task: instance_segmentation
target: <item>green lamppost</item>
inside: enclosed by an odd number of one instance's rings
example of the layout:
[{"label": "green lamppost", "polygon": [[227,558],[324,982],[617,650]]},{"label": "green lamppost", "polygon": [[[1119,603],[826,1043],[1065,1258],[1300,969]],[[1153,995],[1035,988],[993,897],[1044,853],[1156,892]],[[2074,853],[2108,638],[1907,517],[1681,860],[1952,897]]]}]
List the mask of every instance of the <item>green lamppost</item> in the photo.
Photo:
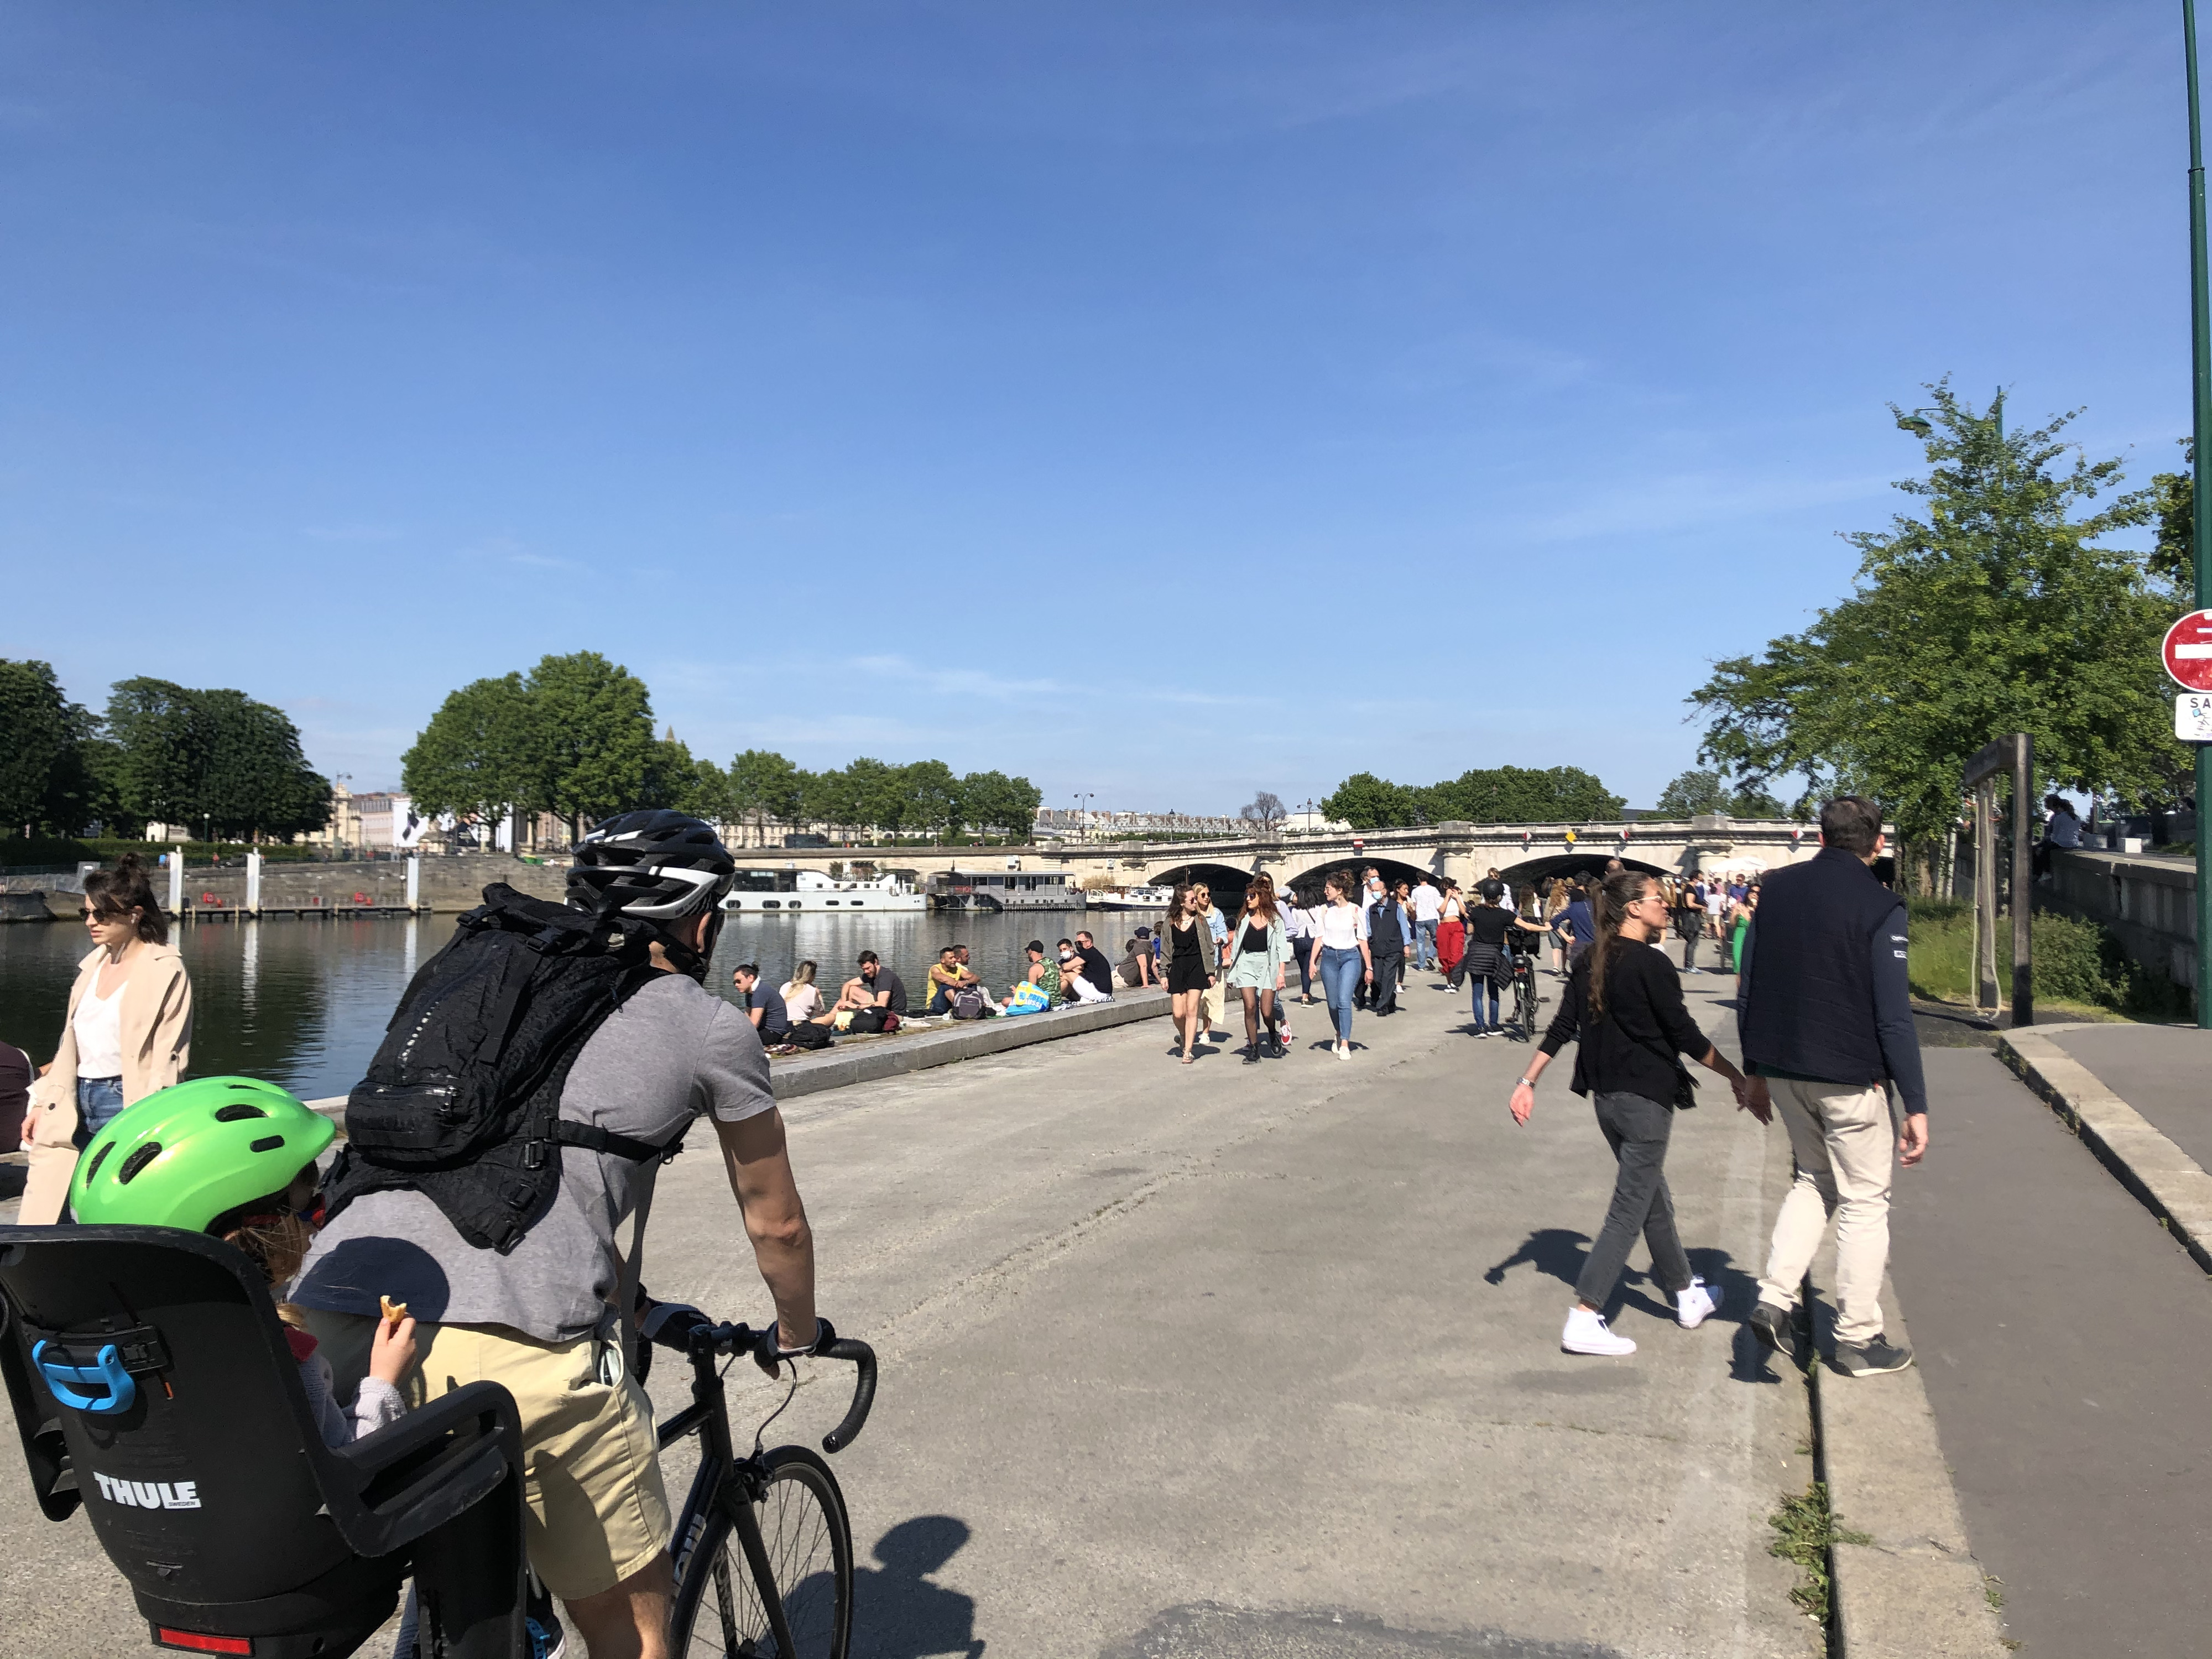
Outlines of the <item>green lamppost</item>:
[{"label": "green lamppost", "polygon": [[[2193,397],[2192,545],[2195,604],[2198,609],[2212,607],[2212,514],[2208,514],[2207,470],[2208,441],[2212,441],[2212,301],[2208,300],[2205,175],[2203,157],[2194,0],[2183,0],[2188,102]],[[2212,828],[2206,821],[2212,810],[2212,745],[2197,744],[2195,756],[2197,975],[2197,1013],[2199,1028],[2212,1029]]]}]

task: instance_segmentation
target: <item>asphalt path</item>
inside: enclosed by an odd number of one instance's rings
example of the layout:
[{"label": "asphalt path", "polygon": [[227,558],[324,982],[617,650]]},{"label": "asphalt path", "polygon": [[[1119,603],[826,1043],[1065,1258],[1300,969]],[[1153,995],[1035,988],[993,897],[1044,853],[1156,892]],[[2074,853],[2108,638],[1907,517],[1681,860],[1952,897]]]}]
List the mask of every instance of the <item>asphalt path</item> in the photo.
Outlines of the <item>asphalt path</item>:
[{"label": "asphalt path", "polygon": [[[1891,1264],[1977,1558],[1999,1581],[2008,1631],[2025,1658],[2162,1659],[2205,1651],[2212,1611],[2212,1307],[2203,1270],[1994,1054],[1957,1049],[1926,1054],[1933,1144],[1924,1164],[1900,1173],[1894,1187]],[[2098,1028],[2142,1041],[2144,1027]],[[1823,1387],[1877,1387],[1830,1379]]]},{"label": "asphalt path", "polygon": [[[1563,1355],[1558,1330],[1611,1186],[1612,1163],[1562,1059],[1525,1130],[1504,1109],[1527,1049],[1465,1035],[1466,1004],[1417,974],[1395,1018],[1358,1018],[1352,1060],[1329,1057],[1322,1010],[1297,1010],[1294,1054],[1252,1067],[1218,1050],[1189,1068],[1170,1060],[1162,1020],[793,1102],[793,1155],[818,1237],[823,1312],[879,1349],[883,1391],[866,1435],[834,1461],[852,1507],[860,1569],[856,1655],[1152,1656],[1810,1656],[1820,1635],[1787,1601],[1794,1571],[1766,1554],[1768,1514],[1811,1479],[1802,1388],[1765,1364],[1742,1321],[1790,1159],[1779,1131],[1762,1133],[1715,1084],[1678,1123],[1669,1173],[1692,1262],[1724,1293],[1723,1315],[1694,1334],[1675,1328],[1638,1251],[1613,1313],[1642,1350],[1623,1361]],[[17,1477],[15,1501],[0,1509],[0,1576],[12,1613],[6,1651],[31,1659],[142,1650],[143,1632],[79,1520],[55,1528],[38,1518]],[[757,1321],[766,1304],[718,1164],[703,1154],[680,1158],[663,1176],[645,1276],[656,1294]],[[814,1441],[841,1412],[850,1371],[821,1366],[769,1437]],[[747,1367],[730,1373],[745,1423],[766,1417],[778,1396]],[[1716,1026],[1732,980],[1693,976],[1692,1005]],[[664,1412],[684,1399],[679,1368],[663,1365],[652,1384]]]}]

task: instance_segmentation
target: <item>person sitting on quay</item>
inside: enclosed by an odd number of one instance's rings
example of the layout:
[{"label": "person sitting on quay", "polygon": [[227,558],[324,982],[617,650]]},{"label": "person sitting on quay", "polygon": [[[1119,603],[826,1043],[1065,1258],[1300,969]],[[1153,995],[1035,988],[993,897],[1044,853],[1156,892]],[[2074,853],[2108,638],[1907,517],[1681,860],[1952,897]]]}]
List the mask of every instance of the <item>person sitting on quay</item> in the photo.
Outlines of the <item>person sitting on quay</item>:
[{"label": "person sitting on quay", "polygon": [[1151,929],[1139,926],[1135,935],[1126,942],[1124,957],[1117,970],[1122,984],[1132,988],[1149,988],[1154,981]]},{"label": "person sitting on quay", "polygon": [[940,948],[937,962],[928,969],[929,991],[925,1007],[925,1015],[936,1016],[951,1012],[953,994],[964,988],[981,985],[978,978],[960,962],[960,947],[951,943]]},{"label": "person sitting on quay", "polygon": [[1063,994],[1067,1001],[1086,1003],[1109,1000],[1110,992],[1101,990],[1088,976],[1088,963],[1070,939],[1064,938],[1058,942],[1057,950]]},{"label": "person sitting on quay", "polygon": [[1099,994],[1098,1000],[1110,1000],[1114,992],[1114,975],[1112,965],[1103,952],[1097,948],[1093,936],[1088,930],[1079,930],[1073,939],[1077,952],[1082,962],[1081,975],[1085,981]]},{"label": "person sitting on quay", "polygon": [[882,964],[875,951],[863,951],[858,957],[858,976],[845,982],[831,1015],[850,1015],[845,1029],[854,1033],[881,1032],[890,1018],[904,1018],[908,1012],[908,992],[899,975]]},{"label": "person sitting on quay", "polygon": [[732,981],[764,1048],[788,1040],[790,1022],[782,995],[763,981],[758,964],[747,963],[738,964],[732,971]]}]

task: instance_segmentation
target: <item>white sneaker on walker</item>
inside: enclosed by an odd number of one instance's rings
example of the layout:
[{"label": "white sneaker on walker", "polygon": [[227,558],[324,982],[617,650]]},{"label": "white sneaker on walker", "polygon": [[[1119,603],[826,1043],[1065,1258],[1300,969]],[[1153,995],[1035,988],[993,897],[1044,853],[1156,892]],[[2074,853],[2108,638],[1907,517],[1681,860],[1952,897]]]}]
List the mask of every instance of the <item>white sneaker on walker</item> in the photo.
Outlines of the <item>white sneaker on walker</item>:
[{"label": "white sneaker on walker", "polygon": [[1702,1279],[1693,1279],[1692,1284],[1677,1296],[1678,1323],[1683,1329],[1694,1329],[1719,1310],[1717,1302]]},{"label": "white sneaker on walker", "polygon": [[1633,1340],[1611,1332],[1601,1315],[1578,1306],[1570,1310],[1561,1337],[1561,1349],[1572,1353],[1620,1357],[1634,1353],[1637,1345]]}]

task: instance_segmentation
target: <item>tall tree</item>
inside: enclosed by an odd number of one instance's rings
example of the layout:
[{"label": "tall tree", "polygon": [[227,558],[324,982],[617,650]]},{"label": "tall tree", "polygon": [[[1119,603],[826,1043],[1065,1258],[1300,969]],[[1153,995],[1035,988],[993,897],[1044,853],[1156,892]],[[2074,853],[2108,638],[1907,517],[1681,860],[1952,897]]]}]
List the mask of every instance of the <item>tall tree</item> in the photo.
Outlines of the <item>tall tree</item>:
[{"label": "tall tree", "polygon": [[450,694],[402,759],[402,782],[418,809],[427,814],[452,813],[463,819],[485,824],[499,823],[512,806],[532,801],[526,761],[526,731],[530,707],[521,674],[512,672],[501,677],[478,679]]},{"label": "tall tree", "polygon": [[1720,812],[1747,818],[1778,818],[1786,816],[1783,805],[1772,797],[1759,788],[1732,788],[1724,771],[1692,769],[1677,775],[1662,793],[1653,811],[1658,817],[1676,819]]},{"label": "tall tree", "polygon": [[1240,810],[1240,817],[1248,822],[1257,823],[1263,829],[1272,829],[1286,818],[1287,813],[1281,799],[1273,793],[1263,790],[1256,793],[1254,799]]},{"label": "tall tree", "polygon": [[2080,791],[2170,799],[2186,787],[2183,748],[2172,739],[2157,647],[2172,600],[2145,555],[2102,544],[2102,538],[2146,523],[2153,509],[2142,492],[2098,502],[2122,482],[2118,459],[2092,462],[2059,440],[2070,415],[2034,428],[2001,432],[2001,404],[1977,410],[1940,383],[1929,387],[1936,415],[1922,440],[1930,473],[1897,486],[1928,503],[1925,518],[1899,514],[1887,531],[1847,536],[1862,556],[1856,590],[1804,632],[1771,641],[1764,654],[1726,659],[1690,700],[1710,720],[1699,755],[1753,782],[1796,773],[1809,796],[1846,787],[1881,799],[1908,840],[1932,840],[1957,816],[1963,762],[1994,736],[2018,730],[2032,734],[2042,778]]},{"label": "tall tree", "polygon": [[806,802],[802,773],[790,760],[776,751],[748,749],[734,757],[726,773],[732,812],[739,818],[749,817],[755,826],[757,838],[764,844],[767,820],[795,821]]},{"label": "tall tree", "polygon": [[324,827],[330,817],[331,787],[306,761],[296,726],[282,711],[233,690],[219,689],[192,693],[203,717],[212,726],[213,736],[201,785],[201,811],[219,833],[242,839],[279,838]]},{"label": "tall tree", "polygon": [[641,799],[656,752],[649,695],[643,682],[597,652],[543,657],[525,682],[528,706],[523,760],[532,805],[568,819],[573,835],[581,836],[586,822],[617,812]]},{"label": "tall tree", "polygon": [[84,752],[97,724],[86,710],[67,700],[51,665],[46,662],[0,660],[0,832],[77,834],[96,813],[96,783]]},{"label": "tall tree", "polygon": [[1325,817],[1346,823],[1358,830],[1410,823],[1414,805],[1411,791],[1363,771],[1346,779],[1320,804]]},{"label": "tall tree", "polygon": [[1042,801],[1041,792],[1026,777],[1010,777],[996,770],[969,773],[960,781],[959,792],[964,823],[979,830],[995,830],[1003,835],[1028,836],[1034,823],[1036,812]]},{"label": "tall tree", "polygon": [[950,838],[963,825],[963,806],[959,790],[959,781],[944,762],[932,759],[914,763],[898,769],[897,783],[904,821],[915,829],[929,831],[942,840]]},{"label": "tall tree", "polygon": [[141,819],[191,828],[201,828],[207,820],[201,804],[201,784],[211,760],[215,740],[214,726],[186,688],[162,679],[142,677],[118,681],[112,688],[105,724],[118,747],[113,778],[125,807]]}]

